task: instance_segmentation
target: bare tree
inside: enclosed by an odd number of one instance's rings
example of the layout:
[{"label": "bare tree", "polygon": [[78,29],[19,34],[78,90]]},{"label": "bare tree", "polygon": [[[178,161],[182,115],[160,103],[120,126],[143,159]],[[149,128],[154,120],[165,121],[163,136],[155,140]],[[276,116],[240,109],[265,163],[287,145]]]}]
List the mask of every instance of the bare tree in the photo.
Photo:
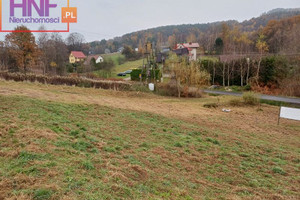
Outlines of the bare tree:
[{"label": "bare tree", "polygon": [[246,84],[249,85],[249,81],[250,71],[250,58],[245,59],[247,60],[247,71],[246,80]]},{"label": "bare tree", "polygon": [[64,42],[61,35],[57,33],[54,33],[50,35],[49,34],[41,33],[38,38],[38,44],[42,52],[42,56],[41,60],[44,67],[44,73],[51,73],[63,75],[65,71],[65,67],[68,57],[68,51],[67,46]]},{"label": "bare tree", "polygon": [[5,43],[1,41],[0,42],[0,70],[7,70],[8,68],[8,57],[7,48],[5,47]]},{"label": "bare tree", "polygon": [[244,59],[241,59],[239,62],[240,67],[240,71],[241,85],[243,88],[244,84],[245,71],[244,64]]},{"label": "bare tree", "polygon": [[68,37],[67,36],[66,43],[68,46],[69,51],[84,51],[86,50],[84,45],[85,41],[85,39],[83,35],[79,33],[71,33]]}]

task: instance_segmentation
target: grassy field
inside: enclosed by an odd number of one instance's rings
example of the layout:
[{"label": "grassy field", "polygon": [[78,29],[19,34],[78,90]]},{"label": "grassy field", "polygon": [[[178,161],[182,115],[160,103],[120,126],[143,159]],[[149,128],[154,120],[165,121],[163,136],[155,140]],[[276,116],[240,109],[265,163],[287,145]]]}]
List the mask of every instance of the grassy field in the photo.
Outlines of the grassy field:
[{"label": "grassy field", "polygon": [[119,64],[118,59],[119,57],[123,58],[125,57],[121,54],[119,53],[116,53],[112,54],[105,54],[103,55],[104,59],[107,58],[109,58],[113,60],[115,64],[115,66],[114,70],[112,74],[112,78],[121,78],[123,79],[128,78],[131,76],[129,75],[122,77],[117,76],[118,73],[127,71],[128,70],[141,67],[143,64],[143,59],[141,59],[134,61],[126,61],[125,63],[121,64]]},{"label": "grassy field", "polygon": [[112,59],[116,66],[117,65],[119,64],[118,59],[119,57],[124,58],[126,57],[120,53],[112,53],[110,54],[105,54],[101,55],[104,59],[108,59],[106,58]]},{"label": "grassy field", "polygon": [[[120,65],[116,65],[115,69],[113,73],[113,77],[118,77],[117,74],[121,72],[124,72],[128,70],[141,67],[143,64],[143,59],[139,59],[141,60],[132,61],[128,61],[123,64]],[[131,76],[129,75],[125,76],[127,77],[121,77],[124,78],[128,78]]]},{"label": "grassy field", "polygon": [[[278,107],[262,105],[259,110],[255,107],[231,107],[232,113],[225,113],[220,110],[226,106],[231,97],[221,97],[205,96],[200,99],[182,99],[161,97],[145,93],[109,91],[61,86],[55,86],[27,83],[6,82],[0,80],[0,199],[92,199],[196,199],[300,199],[300,175],[300,122],[282,120],[280,127],[276,125],[278,112]],[[216,109],[206,109],[203,104],[217,102],[223,107]]]}]

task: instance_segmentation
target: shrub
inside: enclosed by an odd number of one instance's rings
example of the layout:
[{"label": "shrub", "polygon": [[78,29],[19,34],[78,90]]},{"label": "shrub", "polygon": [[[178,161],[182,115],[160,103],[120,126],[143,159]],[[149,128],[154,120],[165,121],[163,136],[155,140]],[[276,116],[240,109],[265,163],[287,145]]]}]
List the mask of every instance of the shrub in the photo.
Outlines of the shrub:
[{"label": "shrub", "polygon": [[206,105],[205,103],[203,107],[208,108],[217,108],[218,107],[217,103],[207,103]]},{"label": "shrub", "polygon": [[127,60],[123,57],[119,56],[117,59],[118,64],[121,65],[125,63],[126,61]]},{"label": "shrub", "polygon": [[242,105],[242,101],[239,99],[236,98],[229,100],[229,105],[234,106],[241,106]]},{"label": "shrub", "polygon": [[131,88],[133,91],[142,92],[150,92],[149,88],[143,84],[133,84]]},{"label": "shrub", "polygon": [[176,86],[170,84],[160,83],[156,85],[156,91],[155,89],[156,94],[164,96],[178,96],[178,90]]},{"label": "shrub", "polygon": [[258,105],[260,103],[259,98],[257,95],[251,92],[246,92],[248,93],[244,93],[243,96],[243,100],[246,105]]},{"label": "shrub", "polygon": [[251,85],[246,85],[245,87],[244,85],[244,90],[247,91],[251,91]]},{"label": "shrub", "polygon": [[193,97],[198,98],[202,97],[202,90],[198,89],[200,88],[192,87],[187,87],[187,86],[183,88],[183,92],[182,96],[187,97]]}]

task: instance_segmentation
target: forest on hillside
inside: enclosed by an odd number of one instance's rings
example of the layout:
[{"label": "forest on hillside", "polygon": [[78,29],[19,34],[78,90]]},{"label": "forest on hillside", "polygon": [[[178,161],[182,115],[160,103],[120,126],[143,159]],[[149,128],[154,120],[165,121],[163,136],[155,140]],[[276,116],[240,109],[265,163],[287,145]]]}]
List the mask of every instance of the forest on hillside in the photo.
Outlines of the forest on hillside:
[{"label": "forest on hillside", "polygon": [[[300,9],[275,9],[261,15],[261,16],[244,21],[240,23],[234,20],[202,24],[196,24],[174,25],[155,28],[140,31],[128,34],[109,40],[96,41],[89,43],[90,51],[94,53],[105,53],[105,49],[115,53],[121,46],[128,45],[134,48],[138,48],[142,51],[144,44],[148,42],[155,43],[157,47],[166,46],[174,47],[176,43],[191,42],[198,42],[200,45],[203,53],[212,54],[216,53],[216,40],[221,37],[226,47],[224,53],[228,54],[251,52],[258,52],[254,44],[259,38],[260,33],[266,36],[266,41],[270,47],[269,53],[281,53],[294,52],[296,47],[293,49],[288,48],[287,38],[294,37],[297,35],[299,27],[298,19],[296,16],[300,15]],[[241,52],[236,47],[228,48],[229,43],[239,43],[240,40],[248,40],[249,46]],[[228,39],[224,32],[224,31],[231,35]],[[281,47],[282,42],[286,44],[285,47]]]}]

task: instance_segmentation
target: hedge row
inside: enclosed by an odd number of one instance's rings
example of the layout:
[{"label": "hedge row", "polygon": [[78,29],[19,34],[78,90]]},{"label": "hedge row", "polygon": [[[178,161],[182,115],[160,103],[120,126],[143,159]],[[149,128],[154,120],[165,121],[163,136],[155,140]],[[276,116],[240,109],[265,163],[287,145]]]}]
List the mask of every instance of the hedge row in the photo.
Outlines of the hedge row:
[{"label": "hedge row", "polygon": [[88,79],[72,77],[60,76],[56,76],[50,77],[41,75],[29,74],[14,73],[4,72],[0,72],[0,78],[4,79],[5,80],[12,80],[18,82],[27,81],[34,82],[38,82],[43,84],[60,85],[74,86],[90,88],[97,88],[115,90],[130,90],[132,85],[129,83],[124,82],[120,81],[116,81],[96,80]]}]

